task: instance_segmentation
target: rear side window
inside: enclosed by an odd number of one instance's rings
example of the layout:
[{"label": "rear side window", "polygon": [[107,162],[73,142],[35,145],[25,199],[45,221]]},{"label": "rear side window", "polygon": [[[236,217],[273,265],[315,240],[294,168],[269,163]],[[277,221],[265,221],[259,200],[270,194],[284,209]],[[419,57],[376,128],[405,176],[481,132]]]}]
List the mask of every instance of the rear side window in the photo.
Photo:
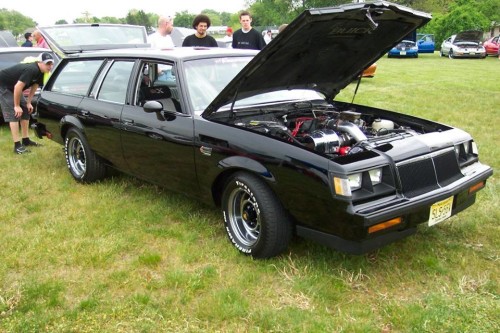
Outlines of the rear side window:
[{"label": "rear side window", "polygon": [[125,103],[128,84],[134,64],[134,61],[115,61],[106,75],[98,95],[97,99],[102,100],[124,104]]},{"label": "rear side window", "polygon": [[90,61],[75,61],[66,63],[53,83],[50,90],[53,92],[57,92],[74,95],[86,96],[97,71],[98,71],[103,61],[104,60],[92,60]]}]

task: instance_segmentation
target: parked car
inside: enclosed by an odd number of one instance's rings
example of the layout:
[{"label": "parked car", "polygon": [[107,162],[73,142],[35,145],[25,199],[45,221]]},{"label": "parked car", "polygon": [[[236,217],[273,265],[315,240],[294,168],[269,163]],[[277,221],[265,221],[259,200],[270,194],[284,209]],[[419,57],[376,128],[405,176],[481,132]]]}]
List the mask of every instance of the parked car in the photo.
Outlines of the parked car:
[{"label": "parked car", "polygon": [[424,34],[418,33],[417,36],[417,40],[418,52],[421,53],[434,53],[435,49],[435,45],[434,36],[433,34]]},{"label": "parked car", "polygon": [[0,30],[0,47],[15,47],[19,46],[12,32],[6,30],[2,30],[1,32]]},{"label": "parked car", "polygon": [[491,168],[479,162],[476,144],[469,134],[457,128],[408,115],[371,107],[335,101],[334,97],[367,67],[381,57],[402,35],[428,23],[430,15],[395,4],[380,1],[304,11],[262,51],[223,48],[125,49],[76,54],[61,61],[42,92],[38,105],[39,117],[35,132],[62,144],[69,172],[77,182],[90,183],[104,179],[107,168],[113,168],[220,207],[223,223],[229,239],[236,249],[257,258],[273,257],[285,251],[295,234],[349,253],[364,253],[415,233],[420,224],[432,226],[472,205],[478,192],[492,174]]},{"label": "parked car", "polygon": [[[53,52],[43,48],[31,47],[0,47],[0,70],[14,65],[30,58],[35,58],[39,56],[42,52],[50,52],[53,56],[55,65],[58,63],[59,59]],[[35,106],[36,104],[40,89],[35,95],[32,101],[32,105]],[[0,107],[0,124],[3,123],[3,115]],[[24,95],[28,97],[29,89],[28,89],[24,91]]]},{"label": "parked car", "polygon": [[394,57],[407,57],[418,58],[418,47],[414,41],[408,40],[402,40],[388,52],[388,56],[389,58]]},{"label": "parked car", "polygon": [[482,31],[464,31],[450,37],[443,41],[441,45],[440,56],[448,56],[450,59],[455,58],[479,58],[484,59],[486,56],[486,51],[482,44],[480,43],[480,39],[482,35]]},{"label": "parked car", "polygon": [[499,54],[499,41],[500,35],[491,38],[484,42],[483,45],[485,49],[487,55],[496,56]]},{"label": "parked car", "polygon": [[172,30],[171,37],[173,41],[173,42],[176,47],[182,47],[182,44],[185,38],[190,35],[194,34],[196,30],[191,28],[180,27],[176,27]]},{"label": "parked car", "polygon": [[371,78],[373,78],[375,76],[376,68],[377,70],[377,65],[378,64],[374,63],[372,64],[362,72],[362,77]]}]

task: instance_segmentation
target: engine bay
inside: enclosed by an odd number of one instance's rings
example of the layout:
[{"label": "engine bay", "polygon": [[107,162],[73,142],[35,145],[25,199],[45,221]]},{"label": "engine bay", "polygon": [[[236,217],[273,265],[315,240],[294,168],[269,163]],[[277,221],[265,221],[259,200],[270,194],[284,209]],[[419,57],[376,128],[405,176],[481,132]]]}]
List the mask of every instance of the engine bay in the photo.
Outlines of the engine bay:
[{"label": "engine bay", "polygon": [[419,124],[414,121],[404,121],[402,117],[395,120],[388,119],[387,114],[379,115],[374,111],[368,113],[364,112],[359,112],[354,108],[339,108],[331,105],[318,107],[313,107],[311,103],[309,107],[301,106],[296,110],[290,112],[263,110],[257,113],[246,112],[244,117],[233,118],[233,124],[274,137],[281,140],[300,145],[310,150],[324,154],[331,158],[354,154],[373,149],[384,149],[382,146],[394,141],[403,139],[437,130],[436,128],[429,128],[428,124]]}]

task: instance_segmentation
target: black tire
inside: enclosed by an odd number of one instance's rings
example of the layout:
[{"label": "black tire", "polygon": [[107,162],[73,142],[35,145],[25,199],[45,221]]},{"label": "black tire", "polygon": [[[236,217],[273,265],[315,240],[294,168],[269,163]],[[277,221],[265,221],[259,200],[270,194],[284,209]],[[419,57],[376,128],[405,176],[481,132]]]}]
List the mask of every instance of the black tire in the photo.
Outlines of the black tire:
[{"label": "black tire", "polygon": [[269,258],[279,255],[287,249],[292,237],[292,224],[285,210],[271,189],[259,178],[251,174],[243,172],[237,172],[226,183],[222,199],[222,206],[226,231],[231,242],[242,253],[258,258]]},{"label": "black tire", "polygon": [[98,181],[104,178],[106,174],[106,167],[99,157],[92,151],[84,135],[77,128],[71,128],[67,133],[64,146],[67,165],[71,174],[76,181],[83,183],[90,183]]},{"label": "black tire", "polygon": [[449,59],[453,59],[454,57],[453,51],[451,48],[448,55]]}]

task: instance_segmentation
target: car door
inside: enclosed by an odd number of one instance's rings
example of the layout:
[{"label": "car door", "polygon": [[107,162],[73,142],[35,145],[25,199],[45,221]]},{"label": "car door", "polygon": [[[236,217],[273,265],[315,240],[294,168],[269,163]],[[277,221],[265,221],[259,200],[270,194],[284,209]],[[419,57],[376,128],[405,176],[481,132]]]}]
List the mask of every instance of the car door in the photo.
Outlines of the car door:
[{"label": "car door", "polygon": [[124,106],[120,121],[122,130],[121,135],[124,158],[133,174],[139,177],[179,192],[189,193],[198,188],[195,170],[194,161],[193,117],[182,111],[182,109],[149,113],[144,110],[143,105],[146,101],[144,90],[169,91],[171,98],[178,102],[175,98],[179,93],[179,88],[175,73],[175,68],[172,63],[147,61],[143,61],[136,71],[135,90],[131,103]]},{"label": "car door", "polygon": [[122,154],[120,131],[121,131],[120,116],[126,100],[129,81],[134,67],[134,60],[114,60],[108,59],[95,82],[94,86],[90,94],[82,100],[78,108],[79,118],[85,126],[85,133],[88,141],[94,151],[119,169],[126,170],[126,165]]}]

